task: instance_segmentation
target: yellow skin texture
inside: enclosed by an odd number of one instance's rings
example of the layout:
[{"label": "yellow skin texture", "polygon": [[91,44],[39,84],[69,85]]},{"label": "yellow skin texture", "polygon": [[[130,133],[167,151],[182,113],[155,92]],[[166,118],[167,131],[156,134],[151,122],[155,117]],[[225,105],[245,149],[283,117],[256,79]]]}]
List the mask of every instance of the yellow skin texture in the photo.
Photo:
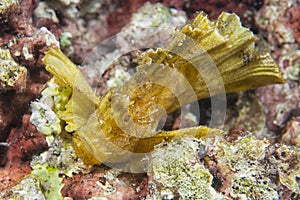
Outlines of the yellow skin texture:
[{"label": "yellow skin texture", "polygon": [[[276,64],[268,53],[256,53],[254,47],[255,37],[249,29],[242,27],[238,17],[234,14],[222,13],[217,21],[211,21],[201,11],[191,23],[183,27],[165,49],[150,50],[140,55],[140,65],[137,70],[137,74],[120,88],[112,89],[102,97],[97,96],[84,78],[77,66],[72,63],[59,49],[50,49],[46,54],[43,60],[47,70],[52,73],[59,85],[73,87],[73,94],[64,112],[59,113],[59,117],[66,122],[66,131],[74,133],[73,141],[76,153],[87,164],[98,164],[102,162],[126,162],[130,158],[130,153],[149,153],[156,144],[179,137],[194,137],[199,138],[208,136],[212,134],[222,134],[220,130],[207,128],[202,126],[166,132],[162,131],[155,133],[155,129],[160,119],[165,113],[169,113],[190,102],[223,92],[236,92],[256,88],[260,86],[284,82]],[[219,78],[213,75],[211,66],[217,69]],[[217,89],[220,84],[224,85],[225,91]],[[177,78],[178,74],[184,78]]]}]

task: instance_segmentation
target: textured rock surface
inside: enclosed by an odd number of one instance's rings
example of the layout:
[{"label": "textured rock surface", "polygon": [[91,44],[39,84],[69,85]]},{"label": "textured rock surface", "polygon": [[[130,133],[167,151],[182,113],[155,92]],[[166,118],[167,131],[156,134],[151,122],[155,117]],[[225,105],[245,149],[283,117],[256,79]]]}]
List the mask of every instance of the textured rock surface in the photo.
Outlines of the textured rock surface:
[{"label": "textured rock surface", "polygon": [[298,159],[299,155],[298,149],[294,149],[285,145],[270,145],[268,140],[260,140],[251,135],[247,135],[230,142],[227,142],[218,136],[202,140],[188,139],[184,139],[157,146],[149,159],[152,167],[148,174],[150,178],[149,183],[148,198],[155,197],[159,199],[189,198],[196,199],[233,199],[237,198],[248,199],[269,199],[294,198],[299,197],[299,170],[300,164]]},{"label": "textured rock surface", "polygon": [[268,47],[273,55],[287,80],[287,83],[283,85],[276,85],[259,88],[257,94],[263,107],[266,117],[266,124],[269,130],[273,131],[273,138],[277,138],[278,142],[280,139],[280,132],[284,129],[291,119],[298,117],[294,113],[298,113],[299,107],[299,96],[300,92],[299,85],[300,53],[297,33],[298,29],[294,22],[298,17],[297,13],[299,1],[295,0],[285,1],[286,2],[276,1],[265,1],[264,5],[260,11],[256,14],[256,22],[260,30],[260,34],[267,40]]}]

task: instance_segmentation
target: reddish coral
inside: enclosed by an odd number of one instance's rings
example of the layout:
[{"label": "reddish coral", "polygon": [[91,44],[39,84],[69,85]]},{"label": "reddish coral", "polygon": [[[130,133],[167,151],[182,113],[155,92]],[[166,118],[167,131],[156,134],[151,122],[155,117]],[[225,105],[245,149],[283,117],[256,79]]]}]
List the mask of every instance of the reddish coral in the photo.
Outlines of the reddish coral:
[{"label": "reddish coral", "polygon": [[[8,92],[6,93],[0,94],[0,106],[1,104],[0,111],[0,142],[5,141],[9,132],[10,128],[18,126],[22,118],[21,116],[28,111],[29,106],[30,102],[37,98],[40,93],[44,89],[46,81],[51,77],[43,70],[39,71],[32,71],[29,78],[26,83],[27,87],[25,89],[23,93]],[[0,153],[1,156],[1,150]]]},{"label": "reddish coral", "polygon": [[7,152],[5,157],[1,159],[1,164],[6,166],[0,169],[0,191],[11,186],[15,184],[19,181],[26,175],[31,172],[31,169],[28,161],[33,155],[41,152],[47,149],[47,145],[45,135],[37,131],[35,127],[30,123],[29,118],[30,120],[30,115],[24,115],[22,121],[22,126],[19,128],[13,128],[11,131],[7,140],[8,147]]},{"label": "reddish coral", "polygon": [[5,140],[11,124],[13,122],[14,118],[14,114],[8,105],[8,101],[1,101],[1,97],[5,98],[3,97],[5,96],[0,95],[0,133],[1,131],[0,137],[0,141],[4,141]]},{"label": "reddish coral", "polygon": [[220,167],[220,163],[218,163],[218,159],[213,157],[209,157],[207,156],[204,158],[205,162],[205,163],[210,172],[214,177],[214,181],[213,181],[212,185],[216,190],[221,192],[225,194],[227,188],[231,187],[232,183],[232,178],[234,174],[228,167],[225,168],[221,166]]},{"label": "reddish coral", "polygon": [[[272,1],[266,0],[263,7],[256,14],[256,23],[260,30],[260,35],[264,36],[268,40],[269,48],[272,52],[272,56],[276,59],[281,67],[285,67],[289,65],[293,65],[295,61],[300,59],[295,57],[287,50],[291,49],[292,52],[294,47],[295,42],[294,40],[298,41],[299,33],[299,11],[300,7],[298,3],[294,5],[288,2]],[[274,11],[276,14],[272,15]],[[287,56],[288,53],[291,56]]]},{"label": "reddish coral", "polygon": [[45,27],[58,38],[61,34],[61,26],[60,28],[59,24],[54,23],[51,19],[45,18],[38,18],[33,21],[34,26],[37,28]]},{"label": "reddish coral", "polygon": [[23,163],[11,163],[7,164],[4,168],[0,168],[0,191],[2,191],[9,187],[11,187],[14,185],[31,172],[31,169],[28,161]]},{"label": "reddish coral", "polygon": [[236,141],[234,140],[238,139],[238,137],[244,136],[248,133],[246,131],[243,127],[237,126],[235,126],[229,130],[229,134],[224,138],[229,142]]},{"label": "reddish coral", "polygon": [[[44,52],[48,50],[48,47],[46,46],[46,42],[44,37],[39,34],[35,34],[34,36],[28,37],[18,38],[16,43],[13,44],[10,48],[11,54],[16,61],[22,65],[27,67],[30,68],[42,67],[44,65],[43,64],[41,60],[44,54]],[[34,56],[33,57],[29,59],[22,53],[20,55],[16,56],[15,52],[22,52],[24,45],[26,45],[28,49],[28,53],[32,54]]]},{"label": "reddish coral", "polygon": [[[61,191],[61,192],[64,197],[69,197],[76,200],[87,199],[93,197],[105,197],[109,199],[139,199],[146,196],[148,183],[147,179],[145,175],[126,174],[122,174],[112,180],[107,180],[104,174],[99,172],[92,172],[89,174],[83,174],[81,173],[77,174],[73,174],[73,177],[64,177],[63,184],[64,182],[64,186]],[[115,182],[115,180],[119,180]]]},{"label": "reddish coral", "polygon": [[300,92],[297,77],[297,67],[300,58],[298,54],[297,49],[299,48],[297,43],[299,30],[299,4],[293,4],[290,2],[272,1],[266,0],[263,7],[256,15],[256,20],[257,24],[260,29],[260,34],[266,38],[268,42],[268,46],[271,51],[273,57],[279,65],[281,71],[283,71],[287,78],[287,83],[283,85],[276,85],[259,88],[257,92],[259,99],[263,105],[266,116],[267,127],[272,131],[278,134],[278,137],[280,137],[279,133],[283,130],[292,115],[293,110],[299,109],[299,96]]},{"label": "reddish coral", "polygon": [[[59,27],[52,21],[47,19],[34,19],[32,15],[33,12],[38,5],[39,0],[23,0],[19,3],[13,4],[8,10],[7,19],[1,21],[5,21],[5,23],[1,23],[0,27],[3,31],[1,33],[0,46],[4,46],[10,41],[14,40],[13,44],[8,46],[14,59],[24,66],[29,67],[42,66],[41,58],[46,49],[47,51],[45,38],[41,34],[37,33],[38,28],[44,26],[48,28],[53,33],[58,37],[60,33]],[[33,55],[33,59],[25,59],[22,50],[25,44],[27,45],[28,51],[30,53]],[[18,57],[16,52],[20,52]]]},{"label": "reddish coral", "polygon": [[287,16],[287,23],[286,21],[287,26],[291,28],[292,31],[293,29],[293,35],[296,41],[300,44],[300,23],[299,25],[300,17],[300,5],[296,4],[290,8],[286,14]]},{"label": "reddish coral", "polygon": [[103,190],[97,182],[103,177],[103,175],[97,174],[89,174],[85,175],[81,174],[74,174],[72,178],[70,177],[65,177],[63,181],[64,185],[64,186],[61,191],[62,195],[65,197],[70,197],[74,199],[86,199],[90,198],[94,196],[99,196],[104,192]]},{"label": "reddish coral", "polygon": [[12,4],[12,6],[6,11],[7,19],[2,21],[6,23],[1,23],[1,27],[5,30],[14,30],[11,32],[15,32],[28,36],[32,35],[34,33],[35,29],[32,25],[32,13],[33,11],[37,6],[39,2],[38,0],[23,0],[19,2],[21,3]]},{"label": "reddish coral", "polygon": [[107,20],[108,25],[109,23],[108,30],[109,34],[112,35],[113,35],[119,32],[123,26],[124,26],[129,22],[131,15],[147,1],[143,0],[141,1],[129,0],[125,0],[122,6],[118,8],[108,15]]},{"label": "reddish coral", "polygon": [[296,199],[296,197],[293,198],[293,192],[283,185],[282,185],[279,192],[281,195],[283,200],[284,199]]},{"label": "reddish coral", "polygon": [[300,146],[300,118],[294,118],[289,121],[283,130],[281,134],[281,141],[287,144],[291,145]]},{"label": "reddish coral", "polygon": [[257,89],[257,94],[264,107],[267,119],[266,124],[270,131],[278,132],[283,129],[286,123],[291,115],[291,112],[299,106],[299,101],[297,93],[298,93],[297,88],[291,88],[286,84],[284,85],[280,85],[270,86],[264,87]]},{"label": "reddish coral", "polygon": [[20,128],[15,128],[11,130],[9,137],[8,136],[7,142],[9,146],[7,154],[7,159],[9,163],[22,163],[23,160],[27,160],[30,159],[33,154],[46,150],[47,146],[46,140],[45,139],[45,135],[37,131],[34,125],[31,124],[29,120],[31,116],[27,114],[23,116],[22,123],[22,127]]},{"label": "reddish coral", "polygon": [[[22,119],[22,115],[28,111],[30,101],[34,100],[40,93],[44,87],[45,81],[49,79],[49,75],[42,71],[37,71],[31,73],[27,83],[27,87],[24,92],[20,94],[13,92],[6,93],[0,95],[0,134],[0,142],[8,145],[0,145],[0,165],[5,167],[0,168],[0,191],[15,184],[31,171],[28,160],[29,160],[33,154],[38,153],[46,149],[47,146],[44,135],[36,131],[35,127],[29,122],[30,115],[24,115],[22,122],[22,126],[20,128],[20,120]],[[13,126],[14,128],[10,130]]]},{"label": "reddish coral", "polygon": [[[0,95],[0,103],[1,107],[0,112],[0,142],[5,143],[9,133],[9,142],[16,141],[11,137],[18,136],[17,132],[23,133],[27,133],[23,128],[21,132],[19,128],[18,128],[21,124],[22,115],[28,112],[30,102],[37,98],[40,94],[47,80],[51,77],[42,69],[35,68],[43,66],[41,60],[43,53],[47,49],[45,36],[36,32],[40,26],[46,26],[53,30],[56,34],[58,29],[53,25],[54,23],[40,19],[36,20],[32,18],[32,14],[39,2],[38,0],[23,0],[18,3],[12,5],[6,12],[6,16],[1,16],[3,19],[0,24],[1,32],[0,46],[7,46],[15,60],[20,64],[28,68],[27,82],[22,85],[27,87],[17,92],[11,91],[1,94]],[[34,145],[40,145],[40,141],[36,141],[32,139],[25,142],[26,143],[18,142],[14,143],[14,145],[22,145],[18,148],[24,148],[25,152],[21,153],[16,150],[15,154],[9,149],[13,148],[17,149],[17,146],[12,147],[10,143],[8,150],[4,145],[0,146],[1,165],[5,165],[8,161],[10,163],[17,162],[18,159],[24,159],[24,157],[30,157],[31,153],[30,149],[39,148]],[[26,47],[27,52],[33,55],[30,59],[23,55],[23,49],[26,44]],[[23,120],[23,127],[26,123]],[[15,128],[10,131],[14,126]]]}]

